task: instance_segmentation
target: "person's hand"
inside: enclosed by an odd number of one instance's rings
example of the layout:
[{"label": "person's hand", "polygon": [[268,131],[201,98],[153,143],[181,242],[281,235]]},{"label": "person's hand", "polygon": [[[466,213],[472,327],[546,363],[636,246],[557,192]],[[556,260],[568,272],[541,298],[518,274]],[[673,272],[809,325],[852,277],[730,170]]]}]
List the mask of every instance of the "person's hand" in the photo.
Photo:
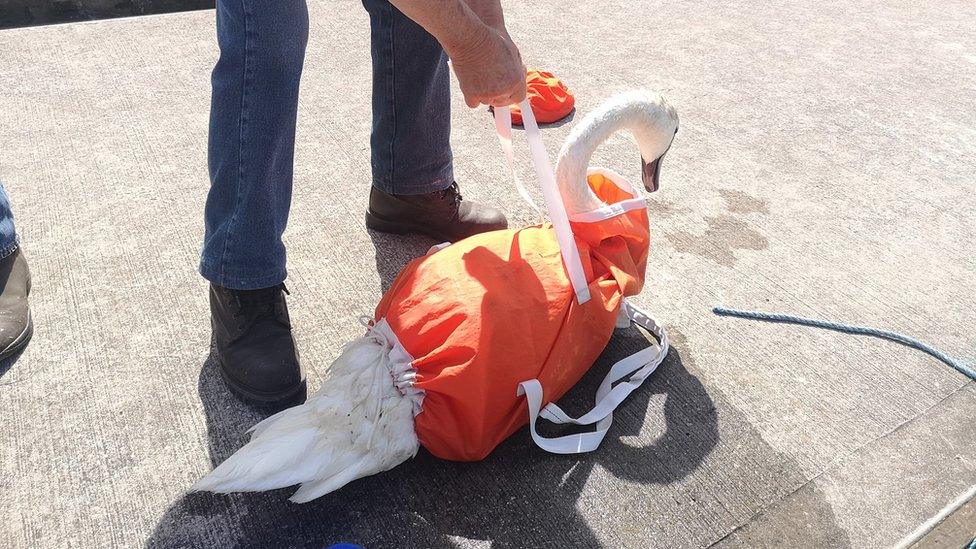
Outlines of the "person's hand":
[{"label": "person's hand", "polygon": [[507,34],[490,27],[481,25],[478,34],[451,55],[451,61],[466,103],[471,109],[483,104],[493,106],[505,106],[521,102],[526,97],[526,70],[519,51]]}]

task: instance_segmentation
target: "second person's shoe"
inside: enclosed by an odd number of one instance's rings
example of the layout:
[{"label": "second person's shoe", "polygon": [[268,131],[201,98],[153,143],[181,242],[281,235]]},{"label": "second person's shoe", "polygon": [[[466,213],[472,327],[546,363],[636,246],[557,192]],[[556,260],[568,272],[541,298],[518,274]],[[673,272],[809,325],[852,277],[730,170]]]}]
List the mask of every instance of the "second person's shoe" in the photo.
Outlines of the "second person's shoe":
[{"label": "second person's shoe", "polygon": [[30,310],[28,304],[28,297],[31,287],[31,276],[22,249],[18,248],[0,261],[0,360],[11,357],[23,349],[29,341],[33,333],[33,325]]},{"label": "second person's shoe", "polygon": [[283,284],[257,290],[234,290],[211,284],[210,291],[210,304],[216,357],[222,377],[230,389],[241,397],[260,403],[271,404],[286,401],[305,391],[305,376],[300,364],[285,300],[287,290]]},{"label": "second person's shoe", "polygon": [[508,228],[507,219],[500,211],[462,198],[456,182],[446,189],[419,195],[395,195],[387,193],[373,186],[371,190],[366,218],[366,226],[377,231],[396,234],[421,233],[440,241],[454,242],[475,234]]}]

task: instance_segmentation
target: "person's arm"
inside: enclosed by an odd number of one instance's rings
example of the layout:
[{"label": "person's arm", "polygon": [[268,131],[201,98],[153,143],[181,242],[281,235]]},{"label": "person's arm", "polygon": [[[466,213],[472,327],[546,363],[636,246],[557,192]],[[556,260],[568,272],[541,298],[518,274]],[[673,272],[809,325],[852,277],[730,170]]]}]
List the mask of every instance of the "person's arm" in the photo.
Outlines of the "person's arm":
[{"label": "person's arm", "polygon": [[468,6],[479,18],[483,23],[494,29],[507,35],[507,31],[505,25],[503,11],[499,0],[464,0]]},{"label": "person's arm", "polygon": [[392,4],[436,38],[450,57],[467,105],[473,108],[480,104],[503,106],[520,102],[526,95],[525,70],[519,51],[511,41],[505,29],[501,7],[497,0],[390,0]]}]

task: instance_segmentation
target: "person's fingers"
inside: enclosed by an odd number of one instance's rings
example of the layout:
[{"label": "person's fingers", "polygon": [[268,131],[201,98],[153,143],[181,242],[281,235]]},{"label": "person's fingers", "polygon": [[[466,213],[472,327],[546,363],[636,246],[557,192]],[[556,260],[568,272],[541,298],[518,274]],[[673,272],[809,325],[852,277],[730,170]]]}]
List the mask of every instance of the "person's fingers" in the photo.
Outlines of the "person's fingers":
[{"label": "person's fingers", "polygon": [[519,102],[517,99],[517,93],[511,89],[508,89],[493,96],[489,102],[491,106],[507,106],[515,104]]},{"label": "person's fingers", "polygon": [[501,101],[507,104],[518,104],[526,98],[527,92],[526,74],[527,72],[524,66],[522,66],[520,76],[514,80],[505,90],[496,97],[496,101]]},{"label": "person's fingers", "polygon": [[493,106],[507,106],[516,104],[520,103],[523,98],[524,100],[524,94],[520,99],[518,92],[516,91],[496,98],[492,103]]},{"label": "person's fingers", "polygon": [[516,79],[514,79],[510,86],[506,89],[503,95],[503,98],[511,103],[518,103],[525,99],[527,91],[526,74],[526,70],[524,66],[522,66],[520,77]]},{"label": "person's fingers", "polygon": [[466,105],[470,108],[476,108],[482,104],[493,106],[505,106],[521,102],[526,96],[526,70],[517,47],[500,34],[496,33],[498,40],[493,51],[489,51],[485,60],[476,64],[458,63],[457,59],[452,60],[452,66],[457,76]]},{"label": "person's fingers", "polygon": [[473,109],[478,107],[482,102],[478,98],[468,94],[464,94],[464,98],[465,102],[468,107]]},{"label": "person's fingers", "polygon": [[473,108],[480,104],[499,107],[517,104],[526,98],[526,86],[523,80],[502,91],[489,95],[476,96],[472,95],[465,95],[465,100],[469,107]]},{"label": "person's fingers", "polygon": [[527,91],[525,82],[523,81],[516,85],[506,93],[498,97],[498,100],[504,102],[504,104],[517,104],[523,101],[526,97]]},{"label": "person's fingers", "polygon": [[527,87],[524,81],[515,89],[510,96],[510,100],[514,103],[519,103],[525,99],[527,95]]}]

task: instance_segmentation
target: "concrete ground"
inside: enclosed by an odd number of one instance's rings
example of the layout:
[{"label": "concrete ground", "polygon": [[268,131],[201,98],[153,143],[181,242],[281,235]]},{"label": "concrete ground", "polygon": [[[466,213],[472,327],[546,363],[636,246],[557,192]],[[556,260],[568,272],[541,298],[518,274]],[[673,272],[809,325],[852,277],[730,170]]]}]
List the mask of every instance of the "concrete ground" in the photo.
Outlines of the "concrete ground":
[{"label": "concrete ground", "polygon": [[976,536],[974,532],[976,528],[976,500],[971,500],[942,521],[934,528],[923,536],[912,548],[917,549],[957,549],[963,547],[970,549],[976,546]]},{"label": "concrete ground", "polygon": [[[320,547],[343,539],[372,547],[876,547],[893,545],[976,482],[976,384],[924,354],[891,343],[816,330],[715,317],[713,303],[831,318],[908,332],[960,358],[976,358],[976,214],[976,33],[976,3],[960,0],[938,2],[839,0],[773,3],[588,0],[562,3],[507,2],[509,21],[529,63],[554,70],[575,90],[583,114],[616,90],[640,86],[665,90],[681,113],[681,131],[665,165],[662,190],[650,200],[653,238],[648,288],[636,301],[659,315],[670,329],[675,348],[660,370],[624,404],[603,447],[583,457],[545,455],[520,431],[481,463],[446,463],[423,453],[409,463],[306,505],[289,504],[286,491],[226,496],[186,493],[189,486],[246,441],[245,429],[268,413],[241,403],[224,389],[210,359],[206,284],[196,273],[207,181],[205,154],[210,70],[216,55],[213,11],[0,31],[0,177],[7,184],[33,272],[36,336],[24,354],[0,367],[0,545],[7,547]],[[367,15],[355,4],[312,1],[313,24],[301,101],[293,214],[288,230],[290,306],[313,390],[342,343],[361,332],[355,317],[370,311],[399,268],[432,242],[369,233],[361,225],[369,179]],[[453,115],[458,177],[467,195],[505,209],[518,225],[535,221],[510,184],[486,112],[467,110],[456,96]],[[629,331],[615,338],[592,374],[566,399],[571,410],[585,406],[608,363],[641,344]],[[628,138],[616,135],[593,159],[636,179],[638,154]],[[572,125],[545,131],[553,154]],[[970,522],[958,539],[976,534]]]}]

